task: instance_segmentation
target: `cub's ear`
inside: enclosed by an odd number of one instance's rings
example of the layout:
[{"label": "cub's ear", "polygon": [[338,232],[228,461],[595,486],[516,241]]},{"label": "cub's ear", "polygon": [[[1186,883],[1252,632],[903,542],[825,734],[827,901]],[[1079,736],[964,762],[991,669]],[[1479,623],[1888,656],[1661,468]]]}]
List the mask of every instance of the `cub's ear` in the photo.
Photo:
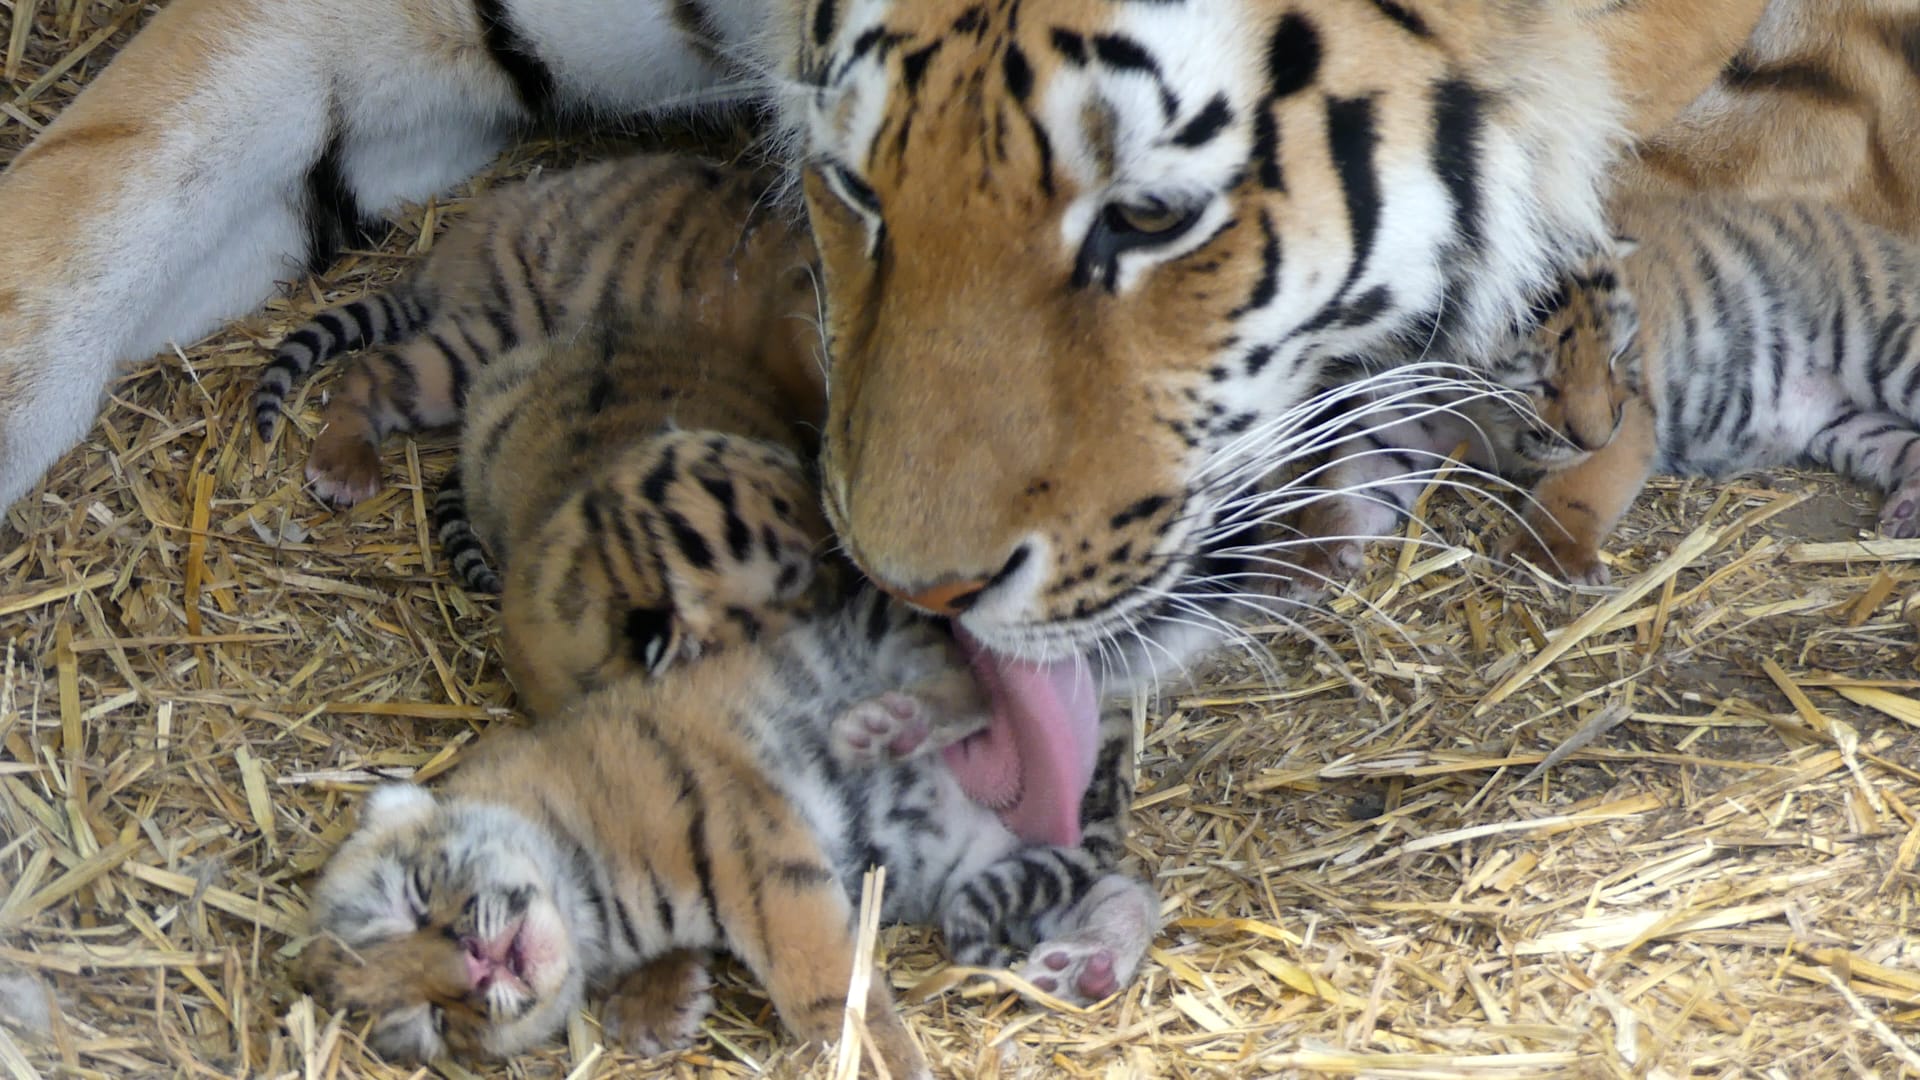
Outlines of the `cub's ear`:
[{"label": "cub's ear", "polygon": [[377,787],[370,792],[360,808],[359,823],[361,828],[389,829],[416,823],[431,814],[437,805],[434,796],[425,788],[413,783],[389,783]]}]

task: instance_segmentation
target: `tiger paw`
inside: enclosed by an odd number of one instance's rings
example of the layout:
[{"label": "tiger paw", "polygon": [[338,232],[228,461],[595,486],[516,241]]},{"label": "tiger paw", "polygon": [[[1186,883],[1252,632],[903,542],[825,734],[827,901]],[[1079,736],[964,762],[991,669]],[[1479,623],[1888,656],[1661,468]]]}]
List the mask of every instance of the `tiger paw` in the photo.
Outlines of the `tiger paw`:
[{"label": "tiger paw", "polygon": [[1542,569],[1556,572],[1572,585],[1602,586],[1610,581],[1610,571],[1603,561],[1597,548],[1579,543],[1563,536],[1556,540],[1548,540],[1535,532],[1524,531],[1510,537],[1497,547],[1496,556],[1503,561],[1522,559]]},{"label": "tiger paw", "polygon": [[318,497],[337,508],[347,508],[372,497],[380,489],[380,462],[377,448],[363,440],[330,439],[324,431],[315,441],[306,469],[306,475]]},{"label": "tiger paw", "polygon": [[1365,565],[1364,546],[1355,539],[1322,539],[1300,542],[1281,557],[1289,564],[1278,570],[1279,592],[1283,599],[1310,603],[1340,589],[1359,575]]},{"label": "tiger paw", "polygon": [[1145,883],[1119,874],[1109,874],[1096,883],[1068,918],[1073,930],[1036,946],[1018,973],[1036,988],[1072,1004],[1087,1005],[1112,996],[1131,981],[1155,934],[1160,908],[1158,896]]},{"label": "tiger paw", "polygon": [[626,977],[608,999],[603,1010],[603,1028],[606,1034],[637,1055],[650,1057],[687,1048],[695,1041],[700,1027],[713,1005],[711,978],[703,955],[693,950],[679,950],[654,960]]},{"label": "tiger paw", "polygon": [[1920,477],[1909,480],[1893,491],[1883,504],[1878,521],[1879,533],[1890,538],[1906,539],[1920,537]]},{"label": "tiger paw", "polygon": [[837,761],[850,765],[871,765],[907,759],[924,747],[932,728],[926,703],[916,696],[897,692],[887,692],[851,706],[831,723],[831,752]]}]

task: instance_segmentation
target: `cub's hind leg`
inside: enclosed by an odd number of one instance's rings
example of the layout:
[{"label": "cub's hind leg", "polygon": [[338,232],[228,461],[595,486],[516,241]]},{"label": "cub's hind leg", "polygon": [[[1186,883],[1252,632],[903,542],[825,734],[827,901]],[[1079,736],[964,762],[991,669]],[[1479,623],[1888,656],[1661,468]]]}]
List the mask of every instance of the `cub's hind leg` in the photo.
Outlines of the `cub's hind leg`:
[{"label": "cub's hind leg", "polygon": [[[708,836],[728,838],[726,843],[709,845],[714,915],[729,949],[759,977],[784,1024],[805,1042],[824,1044],[838,1039],[855,962],[854,909],[827,856],[790,803],[768,812],[779,800],[755,778],[737,778],[726,809],[709,803]],[[864,1019],[892,1076],[920,1080],[931,1076],[924,1058],[896,1010],[885,972],[877,969],[871,972]]]},{"label": "cub's hind leg", "polygon": [[1019,973],[1041,990],[1080,1005],[1107,998],[1131,981],[1159,926],[1159,899],[1145,882],[1105,868],[1084,849],[1036,847],[1021,850],[987,867],[953,892],[941,911],[941,924],[949,952],[957,963],[995,967],[1006,966],[1014,948],[1032,950]]},{"label": "cub's hind leg", "polygon": [[1879,515],[1878,530],[1888,537],[1909,538],[1920,536],[1920,432],[1910,420],[1887,412],[1847,412],[1831,421],[1816,434],[1809,444],[1808,455],[1815,463],[1877,487],[1887,493]]},{"label": "cub's hind leg", "polygon": [[1644,399],[1632,398],[1626,403],[1622,420],[1612,440],[1580,463],[1547,475],[1536,487],[1522,516],[1524,527],[1499,547],[1501,557],[1522,557],[1544,568],[1555,569],[1571,582],[1597,585],[1607,583],[1610,574],[1600,556],[1601,546],[1640,493],[1651,473],[1657,454],[1656,419]]},{"label": "cub's hind leg", "polygon": [[1020,974],[1039,989],[1072,1002],[1088,1003],[1106,998],[1130,982],[1159,925],[1159,899],[1147,883],[1114,869],[1124,855],[1124,838],[1134,789],[1133,726],[1130,710],[1110,707],[1101,714],[1099,751],[1093,779],[1082,801],[1082,840],[1080,848],[1033,847],[1005,857],[951,891],[941,913],[942,930],[955,961],[980,966],[1003,966],[1010,958],[1009,947],[1031,947]]},{"label": "cub's hind leg", "polygon": [[502,557],[502,652],[508,671],[528,710],[541,717],[573,694],[621,675],[656,673],[710,649],[754,640],[803,606],[814,571],[816,547],[826,535],[813,488],[797,456],[777,446],[713,431],[678,431],[649,439],[600,466],[593,481],[561,503],[537,530],[517,539]]}]

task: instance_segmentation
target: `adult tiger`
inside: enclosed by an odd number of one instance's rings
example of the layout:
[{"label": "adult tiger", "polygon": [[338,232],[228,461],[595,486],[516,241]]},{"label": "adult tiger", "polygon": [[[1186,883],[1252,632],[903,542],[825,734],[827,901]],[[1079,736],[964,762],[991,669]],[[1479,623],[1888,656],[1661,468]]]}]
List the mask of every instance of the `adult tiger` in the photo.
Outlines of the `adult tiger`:
[{"label": "adult tiger", "polygon": [[1039,665],[990,664],[1007,694],[1041,710],[1097,649],[1136,665],[1179,653],[1222,598],[1259,502],[1241,496],[1286,455],[1323,359],[1360,354],[1381,360],[1435,347],[1465,356],[1555,272],[1560,254],[1601,235],[1600,192],[1623,134],[1644,139],[1640,176],[1680,184],[1828,196],[1896,227],[1919,219],[1920,141],[1898,137],[1916,105],[1917,5],[1884,0],[742,0],[174,0],[0,179],[0,501],[12,501],[86,428],[114,362],[202,332],[261,301],[292,259],[320,260],[370,213],[441,188],[481,166],[524,120],[546,113],[622,114],[735,93],[775,104],[822,253],[831,388],[824,471],[828,510],[850,553],[879,581],[929,610],[956,612],[993,658],[1020,655]]}]

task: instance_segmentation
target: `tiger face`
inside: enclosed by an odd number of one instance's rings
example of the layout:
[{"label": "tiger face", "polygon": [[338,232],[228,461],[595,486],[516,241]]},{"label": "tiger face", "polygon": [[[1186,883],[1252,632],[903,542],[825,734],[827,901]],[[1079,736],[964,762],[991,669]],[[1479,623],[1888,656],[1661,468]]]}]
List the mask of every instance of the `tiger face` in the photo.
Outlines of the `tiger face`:
[{"label": "tiger face", "polygon": [[395,784],[376,789],[362,807],[359,827],[330,861],[316,890],[312,911],[317,937],[301,957],[304,980],[329,1007],[369,1016],[373,1048],[389,1057],[425,1061],[447,1054],[462,1057],[509,1055],[549,1037],[585,997],[584,944],[569,929],[582,923],[567,912],[577,900],[550,841],[539,836],[528,822],[499,808],[442,800],[415,785]]},{"label": "tiger face", "polygon": [[1555,4],[1244,0],[1132,3],[1103,0],[815,0],[801,22],[806,201],[822,259],[830,369],[823,463],[826,510],[847,551],[875,581],[926,610],[954,614],[989,651],[1045,663],[1119,659],[1138,674],[1211,638],[1218,611],[1248,601],[1265,555],[1261,479],[1304,451],[1297,434],[1328,363],[1356,355],[1382,362],[1434,349],[1472,355],[1554,271],[1554,253],[1601,230],[1596,185],[1613,150],[1612,91],[1590,33]]},{"label": "tiger face", "polygon": [[1577,464],[1611,442],[1620,428],[1627,400],[1638,391],[1640,353],[1636,345],[1640,324],[1637,304],[1621,283],[1616,255],[1591,255],[1569,269],[1558,290],[1547,299],[1542,320],[1507,353],[1496,356],[1488,376],[1494,381],[1526,393],[1534,415],[1528,422],[1501,424],[1509,445],[1501,448],[1529,467],[1552,471]]}]

